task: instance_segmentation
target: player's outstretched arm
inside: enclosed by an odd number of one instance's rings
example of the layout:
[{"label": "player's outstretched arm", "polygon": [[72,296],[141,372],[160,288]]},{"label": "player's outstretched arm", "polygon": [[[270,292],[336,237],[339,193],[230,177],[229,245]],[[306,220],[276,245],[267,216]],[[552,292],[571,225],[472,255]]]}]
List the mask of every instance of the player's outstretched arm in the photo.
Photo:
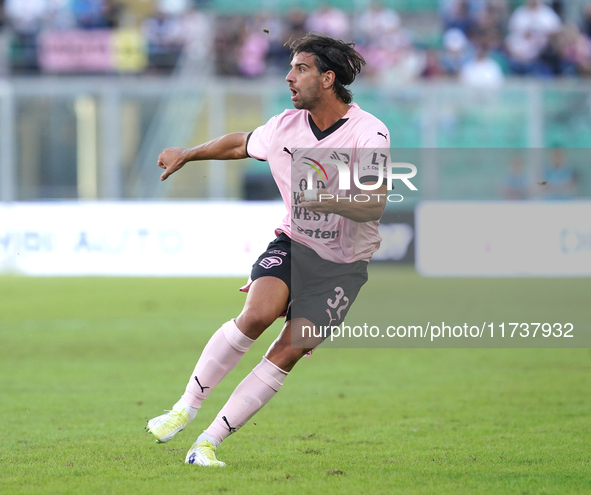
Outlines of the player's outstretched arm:
[{"label": "player's outstretched arm", "polygon": [[318,195],[318,200],[306,201],[303,192],[300,195],[302,202],[302,206],[311,211],[322,213],[334,213],[357,222],[365,222],[379,220],[382,215],[386,205],[387,185],[383,185],[375,191],[368,191],[364,192],[370,199],[366,201],[355,201],[352,195],[348,197],[339,197],[337,198],[330,194],[325,193],[320,189]]},{"label": "player's outstretched arm", "polygon": [[172,174],[183,167],[187,162],[192,161],[209,160],[213,159],[220,160],[226,160],[247,158],[246,145],[248,133],[231,133],[192,148],[185,149],[179,147],[167,148],[158,156],[158,166],[165,170],[160,178],[161,182],[165,180]]}]

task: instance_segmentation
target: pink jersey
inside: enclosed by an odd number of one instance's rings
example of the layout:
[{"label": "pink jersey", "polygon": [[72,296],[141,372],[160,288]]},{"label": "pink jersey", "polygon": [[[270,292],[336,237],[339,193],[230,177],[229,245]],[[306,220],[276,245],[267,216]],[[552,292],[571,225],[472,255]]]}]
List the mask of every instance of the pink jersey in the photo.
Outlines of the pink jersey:
[{"label": "pink jersey", "polygon": [[[388,130],[382,122],[353,103],[344,117],[324,131],[320,131],[313,122],[307,110],[291,109],[273,117],[250,134],[247,143],[247,152],[250,157],[269,162],[271,171],[280,191],[288,212],[276,233],[284,232],[294,240],[314,250],[324,259],[338,263],[350,263],[361,260],[368,261],[379,247],[381,239],[378,232],[379,221],[359,223],[336,214],[327,214],[308,211],[300,202],[300,192],[309,188],[318,188],[320,192],[341,197],[373,193],[355,186],[353,163],[359,163],[357,176],[360,183],[378,180],[381,167],[383,172],[389,159],[390,142]],[[350,189],[338,189],[341,184],[335,159],[349,167]]]}]

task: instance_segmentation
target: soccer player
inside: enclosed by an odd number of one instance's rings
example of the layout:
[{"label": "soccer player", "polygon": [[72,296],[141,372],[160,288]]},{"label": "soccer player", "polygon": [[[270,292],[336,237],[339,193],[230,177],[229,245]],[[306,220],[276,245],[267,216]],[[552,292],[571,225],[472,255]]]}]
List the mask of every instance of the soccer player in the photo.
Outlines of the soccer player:
[{"label": "soccer player", "polygon": [[[377,227],[385,206],[386,186],[383,182],[389,147],[389,133],[383,123],[351,102],[353,94],[345,87],[352,83],[365,62],[352,44],[316,34],[309,34],[291,44],[292,54],[291,69],[286,77],[295,109],[286,110],[250,133],[231,133],[190,149],[168,148],[159,155],[158,164],[163,170],[162,181],[191,161],[217,159],[224,160],[250,157],[268,161],[288,212],[276,233],[277,237],[254,264],[248,285],[243,289],[248,292],[243,310],[238,317],[223,324],[213,335],[203,350],[182,396],[169,412],[150,420],[146,428],[160,444],[169,441],[193,420],[202,403],[217,385],[235,366],[253,343],[277,318],[287,313],[283,329],[262,360],[237,387],[212,423],[197,439],[186,456],[186,463],[208,466],[226,466],[214,456],[218,445],[242,426],[280,390],[286,377],[300,359],[320,344],[327,335],[327,327],[341,323],[367,277],[367,263],[381,242]],[[354,178],[349,190],[343,190],[340,180]],[[338,166],[338,179],[327,160]]]}]

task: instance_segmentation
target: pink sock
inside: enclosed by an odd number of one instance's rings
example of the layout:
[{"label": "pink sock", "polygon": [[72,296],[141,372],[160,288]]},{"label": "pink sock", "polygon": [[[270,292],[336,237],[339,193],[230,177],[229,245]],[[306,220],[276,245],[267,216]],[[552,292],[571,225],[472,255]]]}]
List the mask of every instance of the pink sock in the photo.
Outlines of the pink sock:
[{"label": "pink sock", "polygon": [[237,387],[227,402],[218,414],[214,421],[204,433],[215,440],[219,444],[228,436],[238,430],[268,402],[269,402],[280,389],[288,373],[282,370],[272,363],[264,356],[262,360],[253,370]]},{"label": "pink sock", "polygon": [[203,350],[181,400],[192,407],[199,408],[202,402],[217,385],[236,365],[254,341],[243,334],[232,319],[215,332]]}]

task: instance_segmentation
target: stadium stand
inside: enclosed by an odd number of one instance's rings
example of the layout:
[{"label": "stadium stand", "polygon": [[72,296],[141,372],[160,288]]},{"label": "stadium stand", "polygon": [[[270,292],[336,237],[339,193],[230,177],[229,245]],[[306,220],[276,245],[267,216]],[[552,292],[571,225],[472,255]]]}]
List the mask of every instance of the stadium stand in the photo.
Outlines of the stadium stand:
[{"label": "stadium stand", "polygon": [[[116,158],[121,183],[106,193],[99,183],[96,189],[99,197],[153,197],[153,192],[140,185],[149,181],[152,150],[142,146],[142,141],[150,139],[152,148],[170,140],[170,136],[184,136],[182,145],[205,140],[215,131],[249,129],[291,105],[281,83],[290,59],[285,42],[313,28],[354,40],[369,63],[354,90],[357,103],[386,122],[395,148],[480,148],[509,149],[553,147],[572,149],[591,148],[591,96],[587,83],[591,68],[591,2],[541,2],[537,0],[394,0],[379,2],[343,0],[322,4],[306,0],[241,2],[234,0],[77,0],[68,2],[2,0],[0,4],[0,74],[13,89],[0,93],[0,108],[16,108],[1,114],[18,136],[13,143],[19,162],[18,199],[79,198],[77,129],[84,121],[95,127],[96,165],[110,162],[104,154]],[[507,167],[482,166],[475,168],[447,166],[440,176],[442,197],[465,197],[502,198],[501,184]],[[243,179],[227,178],[227,187],[216,192],[224,196],[262,199],[249,184],[259,185],[267,172],[264,165],[251,162],[242,165]],[[174,197],[211,197],[212,190],[199,179],[209,172],[201,169],[164,193]],[[577,161],[577,197],[591,196],[590,181],[586,168]],[[213,71],[186,64],[211,43]],[[467,171],[476,174],[477,192],[466,193],[460,184]],[[104,133],[117,143],[112,130],[120,128],[122,136],[114,151],[104,152]],[[166,91],[168,75],[179,85],[187,84],[182,97]],[[182,130],[171,116],[175,108],[184,108]],[[173,126],[159,131],[152,122],[173,122]],[[41,144],[36,152],[21,143],[32,140]],[[494,92],[487,78],[497,73]],[[114,125],[105,124],[101,119],[122,119]],[[271,188],[263,196],[272,198],[276,191]],[[142,80],[142,93],[133,86]],[[209,86],[217,87],[214,99]],[[530,54],[530,60],[514,58]],[[241,112],[246,100],[248,112]],[[135,157],[144,148],[141,160]]]}]

